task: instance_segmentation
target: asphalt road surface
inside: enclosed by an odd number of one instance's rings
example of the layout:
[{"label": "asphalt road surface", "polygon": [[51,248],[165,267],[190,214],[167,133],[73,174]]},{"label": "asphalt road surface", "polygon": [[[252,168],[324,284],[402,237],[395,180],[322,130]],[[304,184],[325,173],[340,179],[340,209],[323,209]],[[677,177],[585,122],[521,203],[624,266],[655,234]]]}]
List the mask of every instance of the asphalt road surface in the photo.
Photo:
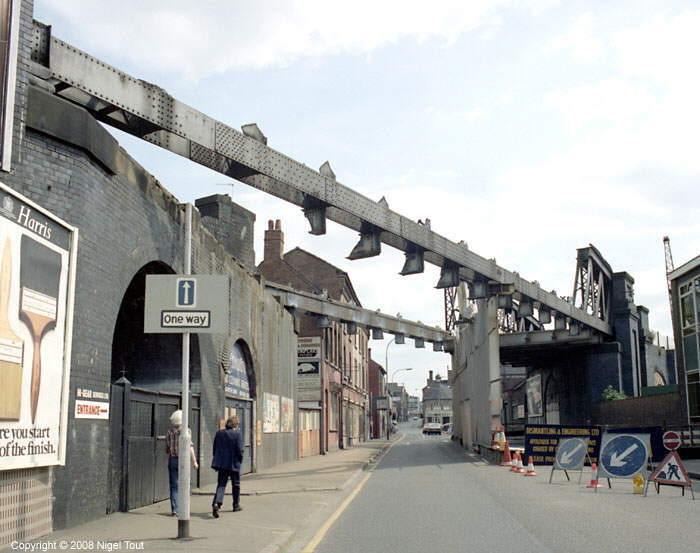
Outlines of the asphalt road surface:
[{"label": "asphalt road surface", "polygon": [[591,478],[587,468],[579,487],[576,477],[569,483],[561,472],[556,473],[553,484],[548,484],[549,469],[538,467],[539,476],[529,478],[509,472],[504,468],[487,464],[474,456],[466,455],[461,447],[445,436],[422,436],[414,421],[401,426],[404,437],[388,451],[359,492],[335,521],[316,548],[316,553],[346,553],[399,552],[403,553],[522,552],[544,553],[577,552],[687,552],[700,544],[700,495],[692,502],[687,491],[684,498],[678,488],[662,488],[660,496],[652,491],[647,498],[632,493],[632,483],[628,480],[613,480],[613,488],[597,491],[585,488]]}]

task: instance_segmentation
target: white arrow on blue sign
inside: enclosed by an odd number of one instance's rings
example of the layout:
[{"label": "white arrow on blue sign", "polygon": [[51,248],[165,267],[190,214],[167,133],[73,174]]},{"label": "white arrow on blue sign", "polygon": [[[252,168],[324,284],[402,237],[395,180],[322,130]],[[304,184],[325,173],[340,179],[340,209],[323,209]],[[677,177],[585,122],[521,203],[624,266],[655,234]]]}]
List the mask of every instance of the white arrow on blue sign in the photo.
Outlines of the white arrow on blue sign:
[{"label": "white arrow on blue sign", "polygon": [[177,296],[176,305],[179,307],[196,307],[196,280],[191,278],[183,278],[177,280]]},{"label": "white arrow on blue sign", "polygon": [[601,471],[600,477],[631,478],[640,473],[645,472],[650,450],[650,434],[614,434],[606,433],[603,437],[599,459]]},{"label": "white arrow on blue sign", "polygon": [[568,438],[560,440],[558,446],[555,458],[556,468],[567,470],[581,470],[584,464],[585,458],[587,451],[587,439],[579,438]]}]

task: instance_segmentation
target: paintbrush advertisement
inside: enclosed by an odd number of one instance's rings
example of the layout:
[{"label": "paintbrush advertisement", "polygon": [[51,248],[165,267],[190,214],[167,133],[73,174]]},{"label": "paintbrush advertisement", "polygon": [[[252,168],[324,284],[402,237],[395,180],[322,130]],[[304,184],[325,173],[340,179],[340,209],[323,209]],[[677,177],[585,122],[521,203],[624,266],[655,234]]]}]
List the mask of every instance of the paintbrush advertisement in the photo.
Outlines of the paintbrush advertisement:
[{"label": "paintbrush advertisement", "polygon": [[67,416],[70,340],[69,326],[72,300],[69,296],[71,277],[71,248],[75,241],[76,231],[45,210],[5,186],[0,186],[0,470],[63,464],[65,456],[65,439]]}]

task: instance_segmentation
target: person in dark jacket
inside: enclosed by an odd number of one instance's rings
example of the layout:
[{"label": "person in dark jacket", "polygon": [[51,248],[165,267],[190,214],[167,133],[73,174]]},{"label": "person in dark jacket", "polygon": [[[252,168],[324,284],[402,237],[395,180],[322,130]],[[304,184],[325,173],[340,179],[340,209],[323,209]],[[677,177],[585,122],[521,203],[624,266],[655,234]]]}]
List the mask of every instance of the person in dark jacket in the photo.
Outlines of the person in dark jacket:
[{"label": "person in dark jacket", "polygon": [[243,442],[239,427],[239,420],[237,416],[230,416],[226,422],[226,428],[218,431],[214,437],[212,468],[218,471],[218,481],[217,488],[212,505],[212,513],[215,518],[219,517],[218,512],[223,502],[227,482],[230,477],[232,484],[233,512],[241,511],[240,500],[240,468],[243,457]]}]

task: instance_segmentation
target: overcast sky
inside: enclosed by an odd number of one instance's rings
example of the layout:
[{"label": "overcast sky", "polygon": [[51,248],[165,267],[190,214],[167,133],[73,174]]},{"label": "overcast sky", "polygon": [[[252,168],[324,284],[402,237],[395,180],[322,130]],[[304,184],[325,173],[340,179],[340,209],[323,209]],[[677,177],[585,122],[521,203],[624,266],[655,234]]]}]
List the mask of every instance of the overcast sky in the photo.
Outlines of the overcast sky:
[{"label": "overcast sky", "polygon": [[[328,159],[339,181],[378,201],[384,195],[392,209],[414,219],[431,218],[433,229],[453,240],[465,240],[472,250],[562,295],[572,294],[576,248],[594,244],[616,271],[628,271],[635,279],[636,302],[649,307],[652,328],[671,335],[662,238],[669,234],[677,266],[700,253],[698,128],[700,13],[697,2],[656,1],[448,0],[440,2],[357,0],[352,2],[272,0],[169,2],[121,0],[118,9],[105,9],[104,1],[36,0],[35,18],[52,26],[52,34],[135,76],[160,85],[177,98],[234,127],[257,121],[272,147],[316,169]],[[443,326],[442,292],[433,288],[439,272],[430,266],[422,276],[399,277],[404,254],[386,248],[381,257],[351,262],[346,259],[358,235],[330,222],[327,236],[310,236],[302,210],[114,130],[121,144],[183,202],[214,193],[230,193],[235,201],[257,213],[256,246],[259,262],[267,219],[281,219],[288,249],[299,245],[348,271],[364,307]],[[389,371],[412,366],[413,370],[397,375],[413,395],[423,385],[429,367],[444,374],[450,356],[415,349],[408,344],[389,347]],[[387,341],[372,343],[374,358],[384,365]]]}]

